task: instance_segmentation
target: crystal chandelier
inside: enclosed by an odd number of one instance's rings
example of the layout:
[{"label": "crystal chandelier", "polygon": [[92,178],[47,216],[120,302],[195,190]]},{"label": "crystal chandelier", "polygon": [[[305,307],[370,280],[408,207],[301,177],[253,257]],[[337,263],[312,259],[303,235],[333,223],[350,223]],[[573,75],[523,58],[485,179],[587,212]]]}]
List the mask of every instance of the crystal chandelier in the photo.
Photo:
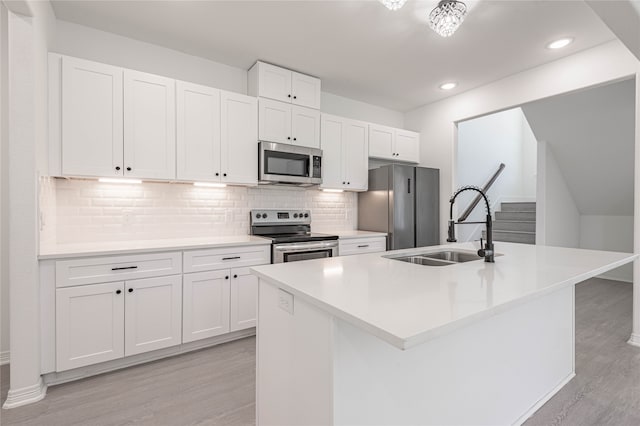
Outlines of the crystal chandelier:
[{"label": "crystal chandelier", "polygon": [[404,5],[407,0],[381,0],[384,5],[385,6],[390,10],[394,11],[399,9]]},{"label": "crystal chandelier", "polygon": [[431,28],[438,34],[443,37],[449,37],[455,32],[463,21],[467,11],[466,5],[462,2],[455,0],[441,0],[436,8],[431,11],[429,15],[429,23]]}]

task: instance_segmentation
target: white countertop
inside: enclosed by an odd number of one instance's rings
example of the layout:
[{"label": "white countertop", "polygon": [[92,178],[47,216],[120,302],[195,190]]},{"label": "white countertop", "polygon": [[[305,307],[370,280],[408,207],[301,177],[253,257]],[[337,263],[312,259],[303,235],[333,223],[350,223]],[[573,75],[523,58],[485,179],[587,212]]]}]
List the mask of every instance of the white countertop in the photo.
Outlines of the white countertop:
[{"label": "white countertop", "polygon": [[633,254],[506,243],[498,242],[495,251],[502,254],[492,265],[481,260],[440,267],[417,265],[381,257],[390,254],[441,251],[444,247],[477,251],[477,243],[463,243],[390,252],[340,257],[253,267],[252,271],[260,277],[331,314],[385,340],[400,349],[406,349],[534,298],[598,275],[634,260],[638,256]]},{"label": "white countertop", "polygon": [[251,245],[270,245],[272,240],[254,236],[247,235],[243,236],[207,237],[148,240],[117,241],[67,244],[41,245],[39,260],[77,257],[106,255],[131,254],[142,252],[199,249],[242,246]]},{"label": "white countertop", "polygon": [[370,237],[386,237],[388,234],[381,232],[377,232],[357,230],[344,230],[346,231],[330,232],[325,232],[330,234],[337,235],[341,239],[369,238]]}]

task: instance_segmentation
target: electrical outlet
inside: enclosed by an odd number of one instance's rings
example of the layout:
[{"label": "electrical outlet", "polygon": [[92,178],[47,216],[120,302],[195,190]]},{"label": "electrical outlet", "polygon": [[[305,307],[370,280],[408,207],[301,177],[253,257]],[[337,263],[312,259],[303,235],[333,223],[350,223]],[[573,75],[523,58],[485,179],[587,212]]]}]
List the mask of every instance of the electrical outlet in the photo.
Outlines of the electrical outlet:
[{"label": "electrical outlet", "polygon": [[278,289],[278,304],[279,308],[287,312],[293,316],[294,304],[294,296],[291,294],[281,289]]}]

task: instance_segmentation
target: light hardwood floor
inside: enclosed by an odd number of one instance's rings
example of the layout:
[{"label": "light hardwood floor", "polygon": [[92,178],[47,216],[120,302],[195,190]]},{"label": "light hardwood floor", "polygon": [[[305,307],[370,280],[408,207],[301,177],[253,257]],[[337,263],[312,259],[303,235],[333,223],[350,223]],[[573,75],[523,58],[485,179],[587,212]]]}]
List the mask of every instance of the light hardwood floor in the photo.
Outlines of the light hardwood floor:
[{"label": "light hardwood floor", "polygon": [[[51,387],[44,401],[28,406],[11,410],[2,410],[0,419],[3,426],[24,425],[60,426],[65,425],[254,425],[255,401],[255,338],[248,338],[208,349],[67,384]],[[577,426],[595,425],[640,426],[640,349],[625,344],[631,330],[631,285],[598,279],[593,279],[576,286],[576,350],[577,376],[531,418],[525,425],[558,425]],[[2,366],[2,400],[6,396],[8,367]]]}]

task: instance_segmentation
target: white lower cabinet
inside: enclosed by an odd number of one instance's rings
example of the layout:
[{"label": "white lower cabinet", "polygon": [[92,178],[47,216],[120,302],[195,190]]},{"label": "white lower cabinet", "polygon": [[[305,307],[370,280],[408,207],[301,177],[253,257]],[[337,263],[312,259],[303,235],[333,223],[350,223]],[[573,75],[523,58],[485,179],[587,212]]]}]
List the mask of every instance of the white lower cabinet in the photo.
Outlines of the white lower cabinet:
[{"label": "white lower cabinet", "polygon": [[229,269],[220,271],[211,271],[185,274],[183,280],[183,343],[189,342],[215,336],[229,332],[229,300],[230,284]]},{"label": "white lower cabinet", "polygon": [[348,239],[339,239],[339,255],[342,256],[371,253],[382,252],[386,251],[386,236],[378,236],[374,237],[367,237]]},{"label": "white lower cabinet", "polygon": [[125,281],[126,296],[125,311],[125,356],[135,355],[141,353],[181,344],[182,294],[182,280],[180,275]]},{"label": "white lower cabinet", "polygon": [[56,371],[62,371],[124,357],[125,350],[124,345],[125,294],[123,281],[63,288],[56,289]]},{"label": "white lower cabinet", "polygon": [[258,278],[250,273],[248,267],[231,270],[232,275],[230,297],[230,331],[236,331],[256,326],[257,312],[258,282]]}]

